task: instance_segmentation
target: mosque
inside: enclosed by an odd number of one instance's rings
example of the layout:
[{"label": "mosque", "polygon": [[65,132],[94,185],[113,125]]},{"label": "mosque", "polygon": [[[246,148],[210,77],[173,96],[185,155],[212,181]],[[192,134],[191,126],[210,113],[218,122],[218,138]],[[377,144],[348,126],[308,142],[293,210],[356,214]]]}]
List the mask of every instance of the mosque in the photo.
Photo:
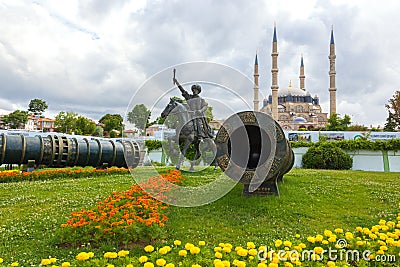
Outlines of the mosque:
[{"label": "mosque", "polygon": [[[279,89],[278,80],[278,52],[277,50],[278,44],[275,24],[274,29],[272,47],[272,70],[271,68],[272,77],[271,94],[263,101],[261,109],[259,109],[259,103],[258,94],[259,90],[258,81],[259,76],[258,71],[258,59],[256,53],[254,69],[254,110],[263,112],[271,115],[281,126],[285,130],[294,130],[305,129],[310,130],[324,127],[328,122],[328,113],[324,113],[321,108],[319,98],[316,94],[314,98],[309,91],[305,87],[305,80],[303,56],[301,56],[300,69],[300,88],[293,87],[291,80],[287,88]],[[333,27],[331,32],[329,61],[330,63],[330,68],[329,72],[330,80],[329,94],[330,98],[330,114],[336,113],[336,83],[335,58],[336,60]]]}]

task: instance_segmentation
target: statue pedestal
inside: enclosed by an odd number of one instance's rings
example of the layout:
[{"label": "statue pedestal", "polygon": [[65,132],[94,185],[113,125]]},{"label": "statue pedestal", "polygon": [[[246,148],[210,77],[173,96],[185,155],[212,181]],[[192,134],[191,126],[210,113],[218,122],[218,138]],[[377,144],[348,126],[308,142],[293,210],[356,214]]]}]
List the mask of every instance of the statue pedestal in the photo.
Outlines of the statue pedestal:
[{"label": "statue pedestal", "polygon": [[279,192],[277,184],[277,182],[273,180],[266,180],[254,191],[253,192],[249,192],[249,184],[244,184],[243,190],[242,192],[242,196],[250,197],[253,196],[270,196],[272,195],[279,196]]}]

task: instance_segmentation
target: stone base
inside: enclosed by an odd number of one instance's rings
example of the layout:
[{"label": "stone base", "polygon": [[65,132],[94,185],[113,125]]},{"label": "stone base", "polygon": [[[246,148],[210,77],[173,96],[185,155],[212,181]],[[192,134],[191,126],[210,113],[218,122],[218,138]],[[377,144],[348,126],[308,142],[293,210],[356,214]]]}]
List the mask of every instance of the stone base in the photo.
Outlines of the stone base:
[{"label": "stone base", "polygon": [[255,191],[251,192],[249,192],[249,184],[244,184],[244,187],[242,192],[242,196],[250,197],[253,196],[270,196],[272,195],[279,196],[279,192],[276,180],[266,180],[268,181],[264,181]]}]

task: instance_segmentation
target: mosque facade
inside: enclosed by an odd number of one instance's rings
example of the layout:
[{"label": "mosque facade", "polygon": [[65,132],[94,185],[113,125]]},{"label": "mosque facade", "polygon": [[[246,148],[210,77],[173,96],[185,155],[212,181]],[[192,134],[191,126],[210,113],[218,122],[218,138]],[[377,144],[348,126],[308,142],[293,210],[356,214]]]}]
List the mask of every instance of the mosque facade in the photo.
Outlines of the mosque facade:
[{"label": "mosque facade", "polygon": [[[259,101],[258,97],[259,89],[258,80],[259,76],[258,69],[258,59],[256,53],[254,68],[254,110],[263,112],[271,115],[281,126],[285,130],[296,130],[303,129],[310,130],[325,127],[328,122],[328,113],[323,112],[320,103],[319,97],[316,95],[312,96],[310,92],[305,87],[305,77],[303,56],[301,56],[299,82],[300,88],[294,87],[290,81],[288,86],[284,88],[279,89],[278,76],[279,71],[278,64],[278,46],[276,30],[276,26],[274,26],[273,40],[272,45],[272,66],[271,70],[272,78],[271,93],[267,98],[263,99],[261,108],[259,108]],[[329,73],[330,81],[329,90],[330,114],[336,113],[336,94],[335,45],[332,27],[331,34],[329,59],[330,65]]]}]

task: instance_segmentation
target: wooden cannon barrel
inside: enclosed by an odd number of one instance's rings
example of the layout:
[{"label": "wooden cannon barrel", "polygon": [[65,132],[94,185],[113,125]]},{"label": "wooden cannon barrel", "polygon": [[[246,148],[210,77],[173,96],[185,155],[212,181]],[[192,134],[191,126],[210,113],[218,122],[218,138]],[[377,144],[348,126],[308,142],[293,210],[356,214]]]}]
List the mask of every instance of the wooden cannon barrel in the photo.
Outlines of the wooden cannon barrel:
[{"label": "wooden cannon barrel", "polygon": [[283,175],[291,169],[294,163],[294,155],[289,142],[285,137],[284,133],[279,124],[268,115],[264,113],[251,111],[244,111],[233,115],[224,122],[217,134],[215,141],[217,148],[217,154],[216,158],[219,166],[229,177],[244,184],[243,193],[244,196],[260,195],[279,195],[277,181],[283,181]]}]

